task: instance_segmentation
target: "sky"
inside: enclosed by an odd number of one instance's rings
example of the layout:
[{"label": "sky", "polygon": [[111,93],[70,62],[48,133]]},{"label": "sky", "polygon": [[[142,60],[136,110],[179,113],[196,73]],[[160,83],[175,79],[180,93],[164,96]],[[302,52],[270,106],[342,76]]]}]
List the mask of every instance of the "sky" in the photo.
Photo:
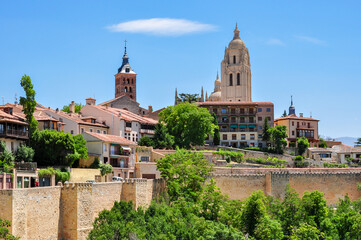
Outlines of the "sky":
[{"label": "sky", "polygon": [[245,43],[250,53],[253,101],[272,101],[275,106],[275,118],[279,117],[290,104],[290,96],[293,96],[296,112],[319,119],[319,135],[334,137],[361,137],[361,1],[239,1],[97,1],[93,0],[79,1],[14,1],[2,1],[0,8],[0,102],[15,102],[15,96],[25,96],[19,80],[25,74],[31,77],[38,102],[52,108],[61,108],[73,101],[85,104],[85,98],[92,97],[100,103],[114,98],[114,76],[121,64],[124,51],[124,40],[127,40],[127,50],[131,66],[137,74],[137,101],[145,108],[152,104],[154,110],[174,104],[175,87],[181,93],[200,93],[201,87],[210,94],[214,87],[214,81],[224,55],[224,50],[233,37],[233,31],[237,22],[241,38]]}]

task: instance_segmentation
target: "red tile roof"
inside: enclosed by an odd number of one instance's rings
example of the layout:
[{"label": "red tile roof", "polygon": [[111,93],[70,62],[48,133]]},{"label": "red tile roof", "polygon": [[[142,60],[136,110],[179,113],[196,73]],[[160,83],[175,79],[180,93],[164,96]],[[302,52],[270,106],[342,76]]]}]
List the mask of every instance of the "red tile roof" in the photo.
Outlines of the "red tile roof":
[{"label": "red tile roof", "polygon": [[85,132],[88,134],[105,142],[115,143],[127,145],[137,145],[137,143],[131,141],[123,137],[119,136],[104,134],[100,134],[92,132]]},{"label": "red tile roof", "polygon": [[285,120],[289,120],[287,119],[292,120],[290,119],[297,120],[305,120],[316,121],[320,121],[320,120],[312,118],[304,117],[299,117],[293,114],[292,115],[288,115],[288,116],[275,119],[274,121]]}]

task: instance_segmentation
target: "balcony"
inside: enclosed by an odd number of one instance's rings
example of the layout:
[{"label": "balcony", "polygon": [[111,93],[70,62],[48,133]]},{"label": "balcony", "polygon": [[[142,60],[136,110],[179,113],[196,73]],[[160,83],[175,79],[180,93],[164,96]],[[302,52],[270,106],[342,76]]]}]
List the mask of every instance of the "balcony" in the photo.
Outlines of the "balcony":
[{"label": "balcony", "polygon": [[127,132],[131,132],[132,128],[131,130],[131,127],[125,127],[125,131]]},{"label": "balcony", "polygon": [[0,129],[0,136],[4,137],[19,138],[24,139],[28,139],[28,131],[21,130],[11,129],[3,130],[5,129]]},{"label": "balcony", "polygon": [[145,134],[155,134],[155,131],[150,129],[140,129],[140,133]]}]

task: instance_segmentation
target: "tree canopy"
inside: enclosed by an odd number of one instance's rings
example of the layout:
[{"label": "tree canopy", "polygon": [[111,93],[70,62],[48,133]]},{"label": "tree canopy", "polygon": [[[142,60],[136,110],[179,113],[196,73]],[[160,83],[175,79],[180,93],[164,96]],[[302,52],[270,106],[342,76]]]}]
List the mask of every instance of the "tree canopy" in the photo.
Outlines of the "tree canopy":
[{"label": "tree canopy", "polygon": [[297,138],[297,148],[298,154],[302,156],[308,148],[309,148],[310,144],[307,138],[305,137],[301,137]]},{"label": "tree canopy", "polygon": [[29,125],[29,141],[30,141],[32,134],[36,131],[38,124],[33,115],[36,105],[35,97],[36,93],[34,89],[33,90],[33,85],[29,76],[25,75],[21,78],[21,83],[20,83],[24,90],[26,95],[26,97],[20,97],[20,103],[23,107],[23,111],[26,117],[26,120]]},{"label": "tree canopy", "polygon": [[361,146],[361,138],[358,138],[356,142],[355,143],[356,148],[357,146]]},{"label": "tree canopy", "polygon": [[179,100],[180,98],[181,102],[185,102],[192,103],[197,101],[199,95],[197,94],[196,94],[180,93],[179,96]]},{"label": "tree canopy", "polygon": [[284,139],[288,137],[287,132],[287,127],[282,125],[280,125],[273,128],[270,128],[268,131],[269,134],[272,142],[273,142],[275,152],[281,154],[283,153],[283,149],[286,145],[287,147],[287,141]]},{"label": "tree canopy", "polygon": [[186,103],[182,103],[175,106],[170,106],[165,109],[159,113],[160,118],[160,122],[163,122],[165,124],[169,134],[174,137],[174,145],[183,148],[190,148],[191,145],[204,145],[206,136],[209,134],[213,136],[214,134],[214,130],[219,127],[213,123],[214,119],[211,115],[207,109],[199,107],[195,104],[191,104],[187,102]]},{"label": "tree canopy", "polygon": [[[75,113],[80,113],[82,108],[85,106],[80,103],[75,103]],[[64,105],[62,109],[61,110],[65,112],[69,113],[70,111],[69,105]]]}]

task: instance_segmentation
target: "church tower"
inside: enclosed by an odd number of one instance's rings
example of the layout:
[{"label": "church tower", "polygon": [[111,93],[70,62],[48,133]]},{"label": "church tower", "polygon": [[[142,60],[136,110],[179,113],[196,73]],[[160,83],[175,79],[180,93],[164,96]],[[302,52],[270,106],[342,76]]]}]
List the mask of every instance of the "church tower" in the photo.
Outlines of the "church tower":
[{"label": "church tower", "polygon": [[241,39],[239,35],[239,30],[236,24],[236,26],[233,39],[225,50],[224,58],[221,63],[221,101],[252,101],[251,84],[251,74],[249,52],[244,43]]},{"label": "church tower", "polygon": [[125,42],[125,50],[122,64],[119,69],[118,67],[118,72],[115,76],[115,98],[126,95],[127,96],[135,101],[136,101],[136,75],[137,75],[132,69],[129,64],[129,57],[127,56],[126,45],[126,40]]}]

